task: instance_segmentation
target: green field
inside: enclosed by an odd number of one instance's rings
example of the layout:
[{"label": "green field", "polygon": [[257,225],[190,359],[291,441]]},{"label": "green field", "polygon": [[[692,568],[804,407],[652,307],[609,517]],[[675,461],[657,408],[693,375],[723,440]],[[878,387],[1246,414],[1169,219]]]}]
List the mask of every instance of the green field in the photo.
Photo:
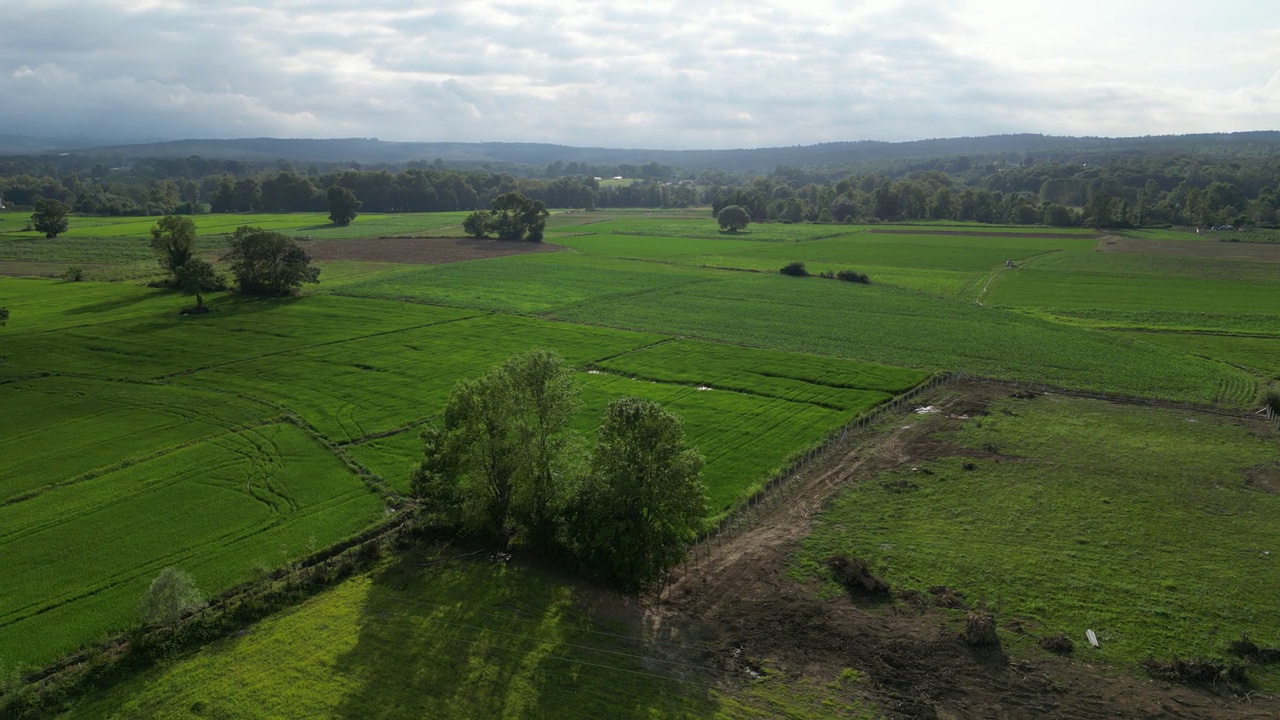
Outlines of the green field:
[{"label": "green field", "polygon": [[[422,453],[421,430],[438,419],[453,384],[534,346],[555,349],[577,370],[583,406],[571,426],[589,440],[609,399],[629,394],[654,399],[683,417],[688,440],[705,455],[710,523],[726,516],[781,468],[850,421],[939,371],[1245,409],[1280,371],[1280,263],[1242,243],[1200,242],[1169,230],[1099,238],[1091,232],[946,224],[887,227],[763,224],[725,235],[709,217],[675,212],[578,213],[554,217],[547,237],[563,250],[435,265],[348,261],[322,264],[321,284],[294,298],[257,299],[210,292],[208,316],[178,316],[192,299],[132,283],[0,278],[0,305],[13,313],[0,338],[0,614],[0,664],[41,664],[136,622],[137,599],[161,567],[179,565],[212,594],[370,528],[402,500]],[[876,482],[854,488],[838,503],[799,561],[808,578],[820,553],[847,548],[876,560],[899,586],[953,585],[1005,614],[1078,638],[1084,625],[1106,632],[1102,660],[1128,667],[1143,653],[1212,653],[1243,630],[1280,645],[1264,604],[1280,587],[1275,574],[1243,551],[1280,540],[1267,521],[1274,496],[1240,488],[1241,470],[1277,463],[1273,442],[1206,418],[1044,397],[968,424],[946,440],[970,449],[995,444],[1009,460],[961,471],[959,459],[938,459],[913,493],[889,494]],[[465,562],[428,573],[394,568],[341,586],[238,637],[159,669],[78,709],[85,716],[342,716],[383,697],[389,714],[556,715],[574,697],[577,716],[760,717],[821,717],[853,710],[827,682],[674,692],[671,677],[617,680],[609,667],[590,669],[583,645],[600,618],[576,610],[574,590],[531,571]],[[156,218],[72,219],[72,231],[52,242],[20,229],[26,218],[0,214],[0,274],[85,262],[93,278],[155,275],[146,234]],[[348,229],[329,226],[323,214],[197,216],[209,251],[236,225],[257,225],[315,239],[455,234],[465,212],[430,215],[362,215]],[[511,628],[473,616],[463,637],[438,633],[436,612],[396,614],[378,588],[478,614],[527,607],[546,633],[493,653],[490,640]],[[870,274],[871,285],[779,275],[778,268],[795,260],[815,271],[853,269]],[[637,698],[634,707],[616,708],[618,682]],[[1234,587],[1234,605],[1212,596],[1215,587]],[[413,668],[414,681],[400,684],[392,669]],[[425,643],[410,649],[392,640],[411,634]]]},{"label": "green field", "polygon": [[[805,577],[821,577],[820,561],[836,551],[866,558],[895,588],[923,590],[941,584],[964,593],[970,603],[992,609],[1002,622],[1019,618],[1035,637],[1064,633],[1082,647],[1085,629],[1095,629],[1102,648],[1077,650],[1077,654],[1131,667],[1145,657],[1227,657],[1227,644],[1246,632],[1260,643],[1280,644],[1280,621],[1272,601],[1280,591],[1280,527],[1273,521],[1280,509],[1280,496],[1249,480],[1251,473],[1269,473],[1273,483],[1280,461],[1275,432],[1218,422],[1213,416],[1044,395],[1031,401],[1004,399],[989,414],[939,432],[934,439],[953,444],[956,455],[894,470],[845,491],[821,520],[797,560],[797,571]],[[1257,675],[1264,688],[1280,689],[1280,673],[1273,668]],[[996,449],[999,456],[971,459],[965,453]],[[1005,641],[1020,647],[1032,643],[1008,633]]]},{"label": "green field", "polygon": [[480,562],[443,562],[428,553],[426,569],[410,561],[346,583],[257,626],[246,636],[221,641],[198,653],[150,671],[76,706],[66,718],[243,718],[278,717],[341,718],[353,716],[471,718],[666,718],[819,720],[832,717],[872,719],[881,715],[847,694],[834,677],[815,681],[779,675],[749,683],[697,664],[702,647],[673,645],[648,637],[634,610],[588,611],[583,592],[536,571]]}]

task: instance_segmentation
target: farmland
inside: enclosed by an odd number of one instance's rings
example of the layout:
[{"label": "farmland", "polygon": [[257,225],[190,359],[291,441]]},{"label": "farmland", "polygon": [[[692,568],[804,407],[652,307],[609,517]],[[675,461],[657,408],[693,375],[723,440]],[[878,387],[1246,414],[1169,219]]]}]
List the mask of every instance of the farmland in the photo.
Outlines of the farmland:
[{"label": "farmland", "polygon": [[[600,212],[555,218],[546,239],[556,251],[436,261],[429,243],[390,259],[363,238],[453,236],[464,214],[362,215],[348,228],[334,228],[319,214],[196,217],[208,251],[235,225],[255,224],[326,242],[320,283],[296,298],[257,299],[210,292],[206,317],[179,317],[191,299],[134,283],[0,278],[0,304],[13,314],[0,333],[0,399],[7,411],[0,443],[0,567],[0,661],[35,666],[135,623],[137,600],[162,567],[179,565],[212,595],[369,529],[406,502],[425,426],[437,422],[454,384],[534,346],[554,349],[572,365],[582,404],[570,427],[589,441],[609,400],[627,394],[653,399],[682,417],[689,442],[706,457],[707,527],[726,519],[799,454],[936,373],[952,373],[1246,411],[1277,373],[1276,261],[1265,251],[1167,233],[1102,238],[1091,232],[961,225],[757,225],[726,235],[706,216]],[[849,487],[813,528],[794,565],[769,572],[835,603],[821,560],[837,550],[869,558],[898,589],[945,584],[1047,633],[1096,625],[1108,631],[1100,661],[1129,669],[1145,654],[1214,653],[1243,631],[1271,642],[1276,631],[1253,600],[1224,609],[1212,586],[1263,599],[1280,589],[1267,567],[1241,570],[1245,551],[1278,540],[1266,522],[1274,496],[1239,486],[1242,474],[1276,464],[1273,439],[1205,416],[1046,396],[1030,401],[996,401],[981,419],[942,428],[938,441],[957,452],[928,457],[924,479],[901,467]],[[261,707],[280,714],[343,715],[382,697],[390,714],[547,714],[574,696],[580,716],[600,715],[623,681],[635,716],[742,717],[870,712],[834,669],[739,688],[714,676],[691,689],[674,682],[699,669],[628,675],[595,655],[630,651],[643,626],[640,615],[600,611],[622,600],[540,568],[451,560],[450,548],[431,547],[441,566],[426,572],[397,561],[327,591],[253,629],[85,701],[80,716],[213,714],[240,718]],[[91,262],[95,278],[155,275],[147,234],[154,219],[75,219],[68,235],[47,242],[0,214],[0,262],[11,275]],[[779,275],[778,268],[796,260],[816,272],[852,269],[870,275],[871,284]],[[1175,562],[1195,553],[1207,568],[1193,579],[1179,574]],[[411,668],[419,694],[397,691],[392,668]],[[409,649],[395,642],[406,635],[438,638]],[[918,486],[900,494],[883,489],[901,479]],[[1193,547],[1195,538],[1212,538],[1212,552]],[[1081,572],[1105,576],[1095,588]]]}]

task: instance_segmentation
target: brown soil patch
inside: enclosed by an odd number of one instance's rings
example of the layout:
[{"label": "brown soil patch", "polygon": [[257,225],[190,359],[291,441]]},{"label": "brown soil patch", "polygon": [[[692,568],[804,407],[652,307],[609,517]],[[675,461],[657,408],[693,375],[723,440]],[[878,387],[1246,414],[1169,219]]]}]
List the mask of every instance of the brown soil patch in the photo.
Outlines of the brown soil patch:
[{"label": "brown soil patch", "polygon": [[812,517],[846,484],[865,481],[890,468],[910,467],[954,450],[928,435],[961,421],[956,416],[984,410],[991,401],[1009,396],[1009,388],[986,384],[966,383],[941,387],[919,401],[939,408],[939,414],[893,416],[853,440],[850,451],[823,468],[812,471],[782,502],[765,506],[751,527],[729,540],[705,542],[659,595],[643,600],[646,627],[655,636],[720,649],[744,679],[767,658],[767,672],[828,683],[845,668],[855,668],[867,676],[852,692],[878,703],[890,718],[1171,718],[1256,719],[1280,717],[1280,699],[1255,695],[1247,702],[1204,690],[1127,675],[1056,654],[1066,649],[1032,650],[1037,639],[1028,635],[1030,660],[1011,660],[1000,647],[969,645],[933,601],[947,593],[940,587],[934,597],[901,598],[894,605],[872,599],[818,597],[815,587],[789,579],[787,571],[800,540],[808,534]]},{"label": "brown soil patch", "polygon": [[423,264],[443,264],[476,259],[561,250],[560,246],[554,244],[486,239],[433,237],[419,238],[388,237],[363,239],[306,241],[300,244],[315,261],[360,261]]},{"label": "brown soil patch", "polygon": [[1244,483],[1247,488],[1272,494],[1280,494],[1280,466],[1274,465],[1265,465],[1249,468],[1244,471]]},{"label": "brown soil patch", "polygon": [[866,231],[875,234],[906,235],[920,235],[987,238],[996,237],[1045,239],[1087,239],[1095,236],[1082,234],[1035,232],[994,232],[972,231],[938,230],[918,229],[874,228]]},{"label": "brown soil patch", "polygon": [[1151,240],[1107,235],[1099,246],[1099,250],[1107,253],[1120,253],[1177,256],[1262,262],[1280,262],[1280,244],[1244,243],[1232,242],[1184,240]]}]

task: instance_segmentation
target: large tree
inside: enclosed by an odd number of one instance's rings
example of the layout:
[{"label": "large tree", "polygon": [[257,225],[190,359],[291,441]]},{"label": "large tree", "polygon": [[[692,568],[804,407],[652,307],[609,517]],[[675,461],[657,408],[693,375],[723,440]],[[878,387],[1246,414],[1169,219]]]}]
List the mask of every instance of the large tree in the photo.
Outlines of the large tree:
[{"label": "large tree", "polygon": [[588,474],[568,529],[576,549],[588,564],[620,580],[626,587],[636,587],[652,582],[683,558],[688,544],[694,540],[705,516],[707,500],[701,477],[703,458],[697,451],[686,446],[681,420],[652,401],[636,397],[625,397],[612,401],[606,409]]},{"label": "large tree", "polygon": [[229,250],[222,260],[229,262],[240,292],[262,295],[284,295],[293,293],[304,283],[317,283],[320,269],[310,264],[310,256],[291,238],[280,233],[242,225],[227,237]]},{"label": "large tree", "polygon": [[174,285],[185,294],[195,296],[197,301],[195,312],[199,314],[207,312],[203,298],[203,292],[221,289],[225,286],[225,282],[216,272],[211,264],[200,258],[192,258],[174,270]]},{"label": "large tree", "polygon": [[513,191],[497,196],[492,202],[492,213],[489,226],[501,240],[525,240],[537,242],[542,241],[546,220],[549,214],[544,203],[538,200],[533,200],[518,192]]},{"label": "large tree", "polygon": [[573,370],[553,351],[538,349],[514,356],[479,378],[461,381],[454,386],[445,410],[442,428],[425,431],[426,454],[412,481],[413,491],[424,500],[426,514],[433,522],[506,542],[510,540],[541,550],[554,544],[558,519],[573,488],[575,437],[567,428],[578,407],[578,390]]},{"label": "large tree", "polygon": [[57,200],[45,198],[37,201],[31,219],[32,226],[36,231],[43,232],[49,240],[68,229],[70,208],[65,204]]},{"label": "large tree", "polygon": [[345,226],[350,224],[355,219],[362,204],[350,189],[338,185],[334,185],[328,188],[327,195],[330,221],[336,225]]},{"label": "large tree", "polygon": [[151,246],[157,257],[159,264],[171,277],[176,275],[177,270],[192,259],[196,240],[196,226],[190,218],[177,215],[166,215],[160,219],[150,231],[152,237]]},{"label": "large tree", "polygon": [[721,209],[717,216],[717,221],[721,229],[730,232],[738,232],[745,228],[750,222],[750,215],[743,207],[736,205],[731,205]]}]

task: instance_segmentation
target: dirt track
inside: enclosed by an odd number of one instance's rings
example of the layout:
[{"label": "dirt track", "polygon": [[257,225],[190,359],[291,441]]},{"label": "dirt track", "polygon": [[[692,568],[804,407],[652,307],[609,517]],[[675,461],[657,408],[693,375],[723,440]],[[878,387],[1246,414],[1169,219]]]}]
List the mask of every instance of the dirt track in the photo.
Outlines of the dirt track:
[{"label": "dirt track", "polygon": [[853,666],[867,675],[865,694],[897,718],[1170,718],[1261,719],[1280,717],[1280,699],[1256,696],[1246,701],[1124,675],[1043,652],[1032,661],[1013,661],[1000,650],[976,650],[963,643],[938,610],[817,598],[813,588],[785,576],[792,554],[809,529],[811,516],[844,485],[866,479],[890,467],[958,453],[928,436],[948,421],[947,415],[980,413],[993,398],[1009,395],[1009,388],[968,382],[939,388],[921,402],[941,408],[941,414],[897,416],[853,439],[853,448],[823,469],[812,472],[788,498],[763,514],[751,529],[698,555],[649,607],[648,625],[664,635],[689,634],[691,618],[697,618],[697,633],[707,644],[740,647],[745,658],[768,658],[783,672],[828,682],[844,668]]},{"label": "dirt track", "polygon": [[1088,239],[1095,236],[1064,233],[1005,232],[966,231],[948,230],[931,230],[926,228],[916,229],[884,228],[873,228],[866,231],[873,234],[946,236],[987,238],[996,237],[1046,239],[1061,239],[1065,238]]}]

